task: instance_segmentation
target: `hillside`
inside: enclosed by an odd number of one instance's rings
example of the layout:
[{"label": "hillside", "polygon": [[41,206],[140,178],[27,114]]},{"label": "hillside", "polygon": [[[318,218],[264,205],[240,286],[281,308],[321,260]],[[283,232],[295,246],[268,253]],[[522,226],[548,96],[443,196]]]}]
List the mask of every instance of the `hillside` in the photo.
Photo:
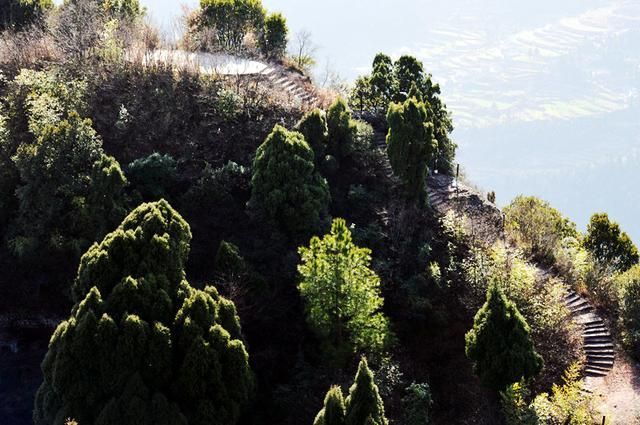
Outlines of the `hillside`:
[{"label": "hillside", "polygon": [[628,406],[637,404],[640,278],[639,252],[627,234],[605,214],[594,214],[585,234],[547,201],[522,195],[500,210],[495,193],[478,191],[459,174],[453,118],[437,78],[414,56],[375,55],[371,72],[349,86],[321,87],[310,77],[311,51],[286,48],[290,38],[286,16],[266,10],[258,0],[205,0],[186,17],[180,43],[164,43],[136,0],[80,0],[62,4],[14,2],[2,21],[0,40],[0,401],[0,423],[11,425],[282,425],[555,424],[635,423],[638,413]]}]

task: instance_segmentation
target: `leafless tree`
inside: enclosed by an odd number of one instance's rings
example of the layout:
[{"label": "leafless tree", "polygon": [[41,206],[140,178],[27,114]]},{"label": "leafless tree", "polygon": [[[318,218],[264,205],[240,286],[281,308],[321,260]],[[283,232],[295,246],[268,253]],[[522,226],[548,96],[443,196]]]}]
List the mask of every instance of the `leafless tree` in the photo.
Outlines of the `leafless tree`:
[{"label": "leafless tree", "polygon": [[89,56],[99,43],[105,20],[105,16],[98,2],[87,0],[77,0],[67,2],[62,6],[58,12],[51,15],[49,25],[50,31],[54,40],[65,56],[70,58],[79,59]]},{"label": "leafless tree", "polygon": [[319,47],[313,43],[311,33],[306,30],[301,30],[295,35],[293,44],[291,50],[292,55],[291,56],[296,66],[302,69],[309,70],[316,62],[315,55]]}]

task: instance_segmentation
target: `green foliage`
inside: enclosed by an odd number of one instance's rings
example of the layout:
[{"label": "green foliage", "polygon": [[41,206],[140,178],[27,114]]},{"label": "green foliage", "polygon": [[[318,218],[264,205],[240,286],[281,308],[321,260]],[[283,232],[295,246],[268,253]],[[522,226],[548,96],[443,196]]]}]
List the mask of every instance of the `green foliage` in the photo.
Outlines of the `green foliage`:
[{"label": "green foliage", "polygon": [[232,243],[222,240],[215,257],[214,268],[218,273],[221,273],[227,276],[237,276],[245,272],[247,267],[245,261],[241,255],[238,247]]},{"label": "green foliage", "polygon": [[596,412],[591,395],[583,391],[583,384],[580,375],[580,368],[579,364],[574,364],[567,369],[563,378],[564,382],[562,386],[556,385],[553,386],[551,395],[544,393],[537,396],[529,407],[535,414],[536,420],[535,424],[554,425],[581,425],[594,423],[594,421],[601,418],[596,416]]},{"label": "green foliage", "polygon": [[540,261],[553,262],[562,240],[567,237],[577,237],[576,225],[571,222],[547,202],[535,197],[518,196],[503,210],[505,214],[505,229],[513,240],[531,256]]},{"label": "green foliage", "polygon": [[449,136],[453,129],[451,118],[444,104],[440,98],[440,86],[432,82],[431,75],[425,73],[423,64],[412,56],[402,56],[395,63],[386,55],[380,53],[374,58],[371,76],[360,77],[357,81],[351,96],[351,103],[361,110],[369,110],[375,113],[388,110],[392,101],[401,103],[412,97],[424,103],[428,119],[433,125],[433,135],[438,144],[428,166],[439,172],[449,174],[453,173],[456,145]]},{"label": "green foliage", "polygon": [[357,373],[353,385],[351,386],[349,395],[346,400],[346,425],[388,425],[388,421],[385,416],[383,401],[380,397],[376,383],[375,385],[373,374],[369,368],[366,359],[363,357],[359,364]]},{"label": "green foliage", "polygon": [[411,199],[422,203],[426,198],[425,180],[427,173],[427,166],[435,152],[436,144],[433,134],[433,123],[429,121],[425,105],[414,98],[410,98],[402,104],[391,104],[387,116],[389,131],[387,136],[388,154],[394,174],[400,177],[404,183],[407,196]]},{"label": "green foliage", "polygon": [[531,339],[529,327],[513,302],[509,301],[498,286],[494,284],[489,287],[486,302],[476,315],[474,321],[474,327],[465,335],[466,345],[465,350],[467,355],[474,363],[474,371],[484,385],[495,390],[503,390],[512,383],[517,382],[522,378],[530,378],[539,373],[543,364],[542,358],[536,352]]},{"label": "green foliage", "polygon": [[96,229],[91,228],[83,219],[93,187],[91,178],[95,162],[101,159],[102,152],[101,141],[93,129],[90,120],[84,120],[74,113],[70,113],[69,118],[43,128],[35,144],[21,144],[13,159],[20,176],[21,183],[15,192],[19,203],[17,219],[14,224],[10,244],[13,250],[19,257],[26,258],[44,253],[48,250],[59,253],[71,252],[77,258],[97,236]]},{"label": "green foliage", "polygon": [[328,133],[327,118],[325,112],[317,108],[304,115],[304,116],[296,126],[296,130],[301,133],[314,152],[316,160],[316,164],[319,164],[324,157],[327,148],[328,138]]},{"label": "green foliage", "polygon": [[220,296],[214,288],[193,289],[185,279],[185,268],[191,236],[188,224],[164,201],[139,206],[122,223],[99,244],[94,244],[82,258],[73,289],[75,304],[69,319],[58,326],[51,340],[48,353],[42,365],[44,381],[37,394],[33,421],[37,424],[59,425],[68,417],[74,417],[81,423],[101,425],[130,423],[143,424],[210,424],[214,417],[217,424],[235,424],[252,388],[252,379],[234,305]]},{"label": "green foliage", "polygon": [[128,20],[134,20],[141,17],[146,13],[145,8],[140,5],[139,0],[102,0],[103,7],[107,12],[116,17]]},{"label": "green foliage", "polygon": [[280,13],[274,13],[267,16],[264,23],[264,29],[261,40],[261,46],[263,53],[266,57],[278,59],[283,57],[287,48],[288,36],[288,29],[285,17]]},{"label": "green foliage", "polygon": [[0,31],[8,29],[12,29],[19,30],[41,17],[45,12],[53,7],[53,0],[0,0]]},{"label": "green foliage", "polygon": [[330,198],[328,186],[326,182],[317,171],[314,164],[314,153],[300,133],[287,131],[283,126],[276,125],[272,132],[257,150],[253,168],[250,208],[265,214],[267,218],[276,222],[280,227],[291,235],[303,235],[319,228],[325,215]]},{"label": "green foliage", "polygon": [[354,139],[357,132],[357,127],[356,123],[352,118],[352,114],[345,100],[339,97],[329,108],[327,112],[328,140],[328,153],[336,158],[338,163],[353,153],[354,145]]},{"label": "green foliage", "polygon": [[343,395],[339,386],[333,386],[327,393],[324,400],[324,407],[318,414],[315,419],[313,425],[345,425],[345,407]]},{"label": "green foliage", "polygon": [[524,380],[514,383],[505,390],[500,393],[502,410],[505,421],[505,425],[540,425],[534,410],[527,404],[530,397],[530,392]]},{"label": "green foliage", "polygon": [[369,249],[357,247],[352,240],[351,233],[343,219],[334,219],[331,232],[322,238],[312,237],[309,247],[300,247],[301,263],[297,268],[302,278],[299,287],[302,296],[305,300],[308,321],[315,331],[324,338],[328,345],[329,354],[338,361],[360,350],[380,353],[388,344],[390,335],[388,319],[380,311],[384,301],[380,295],[380,280],[374,271],[370,269],[371,253]]},{"label": "green foliage", "polygon": [[433,403],[431,393],[431,389],[427,383],[413,383],[408,387],[406,389],[406,395],[403,397],[402,402],[404,410],[405,425],[427,425],[430,421],[430,412]]},{"label": "green foliage", "polygon": [[638,250],[626,233],[622,231],[617,223],[610,221],[607,213],[601,213],[592,215],[587,228],[587,233],[583,241],[583,245],[591,254],[595,260],[601,267],[608,268],[616,272],[624,272],[639,262]]},{"label": "green foliage", "polygon": [[348,397],[344,401],[342,391],[338,386],[331,387],[325,398],[324,407],[315,418],[314,425],[388,425],[388,421],[385,416],[383,402],[379,395],[378,388],[374,381],[373,374],[369,368],[366,359],[362,358],[359,364],[356,376]]},{"label": "green foliage", "polygon": [[94,164],[91,176],[91,190],[88,196],[88,210],[87,215],[93,222],[93,228],[95,233],[100,237],[106,234],[120,223],[127,213],[126,206],[127,201],[124,195],[124,190],[128,183],[126,178],[119,164],[115,158],[103,154],[99,160]]},{"label": "green foliage", "polygon": [[640,359],[640,265],[635,265],[623,274],[619,275],[615,278],[615,282],[620,294],[620,319],[622,327],[622,337],[624,344],[629,351],[636,359]]},{"label": "green foliage", "polygon": [[242,48],[244,38],[248,32],[262,29],[265,19],[265,11],[260,0],[200,0],[200,5],[202,12],[202,20],[201,24],[205,27],[212,28],[215,34],[215,44],[225,50],[229,50],[236,51]]},{"label": "green foliage", "polygon": [[156,152],[147,157],[138,159],[129,164],[128,169],[128,174],[133,188],[139,191],[144,201],[149,201],[158,200],[162,198],[167,198],[171,190],[177,179],[176,166],[176,162],[170,155],[166,154],[162,155]]}]

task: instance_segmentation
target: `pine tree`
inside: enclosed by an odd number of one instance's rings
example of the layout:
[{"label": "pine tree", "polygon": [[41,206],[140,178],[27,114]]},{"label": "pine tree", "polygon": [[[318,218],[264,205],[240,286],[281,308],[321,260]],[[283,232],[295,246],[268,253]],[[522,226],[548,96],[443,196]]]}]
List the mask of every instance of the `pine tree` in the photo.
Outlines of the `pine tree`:
[{"label": "pine tree", "polygon": [[73,417],[81,424],[108,425],[134,424],[145,425],[176,425],[235,424],[252,388],[252,378],[236,312],[233,303],[219,296],[215,288],[193,289],[186,280],[184,270],[191,238],[189,226],[165,200],[139,206],[111,233],[99,244],[94,244],[82,257],[72,291],[75,302],[70,318],[59,325],[51,339],[49,350],[42,365],[44,381],[37,393],[33,421],[39,425],[62,425],[66,418]]},{"label": "pine tree", "polygon": [[427,166],[435,152],[437,144],[433,134],[433,123],[428,121],[427,110],[424,103],[415,97],[410,97],[402,104],[391,104],[387,116],[389,131],[387,136],[388,154],[394,174],[400,177],[403,181],[408,198],[422,202],[426,197],[425,180],[427,173]]},{"label": "pine tree", "polygon": [[473,328],[466,335],[466,356],[474,362],[474,372],[487,387],[500,391],[523,378],[530,378],[539,373],[543,365],[542,357],[536,352],[531,339],[529,327],[513,302],[509,301],[496,284],[492,284],[489,288],[487,295],[487,301],[475,316]]},{"label": "pine tree", "polygon": [[274,221],[291,236],[307,234],[319,228],[324,219],[330,198],[328,186],[326,182],[317,171],[314,162],[314,153],[300,133],[287,131],[284,127],[277,125],[257,151],[253,169],[251,199],[249,203],[250,208],[265,215],[269,219]]},{"label": "pine tree", "polygon": [[360,349],[379,353],[388,344],[390,336],[388,320],[380,310],[383,304],[383,299],[380,295],[380,280],[374,271],[369,268],[371,260],[370,250],[358,247],[353,243],[351,234],[344,219],[335,219],[332,224],[331,232],[322,238],[312,237],[309,247],[300,247],[301,264],[297,267],[302,278],[299,289],[306,302],[308,321],[317,333],[325,339],[329,356],[339,363]]},{"label": "pine tree", "polygon": [[376,425],[387,425],[388,421],[385,416],[383,402],[379,394],[378,388],[374,381],[373,374],[369,368],[366,359],[362,358],[360,362],[354,383],[350,389],[350,393],[346,400],[346,425],[365,425],[369,424]]},{"label": "pine tree", "polygon": [[332,386],[325,396],[323,409],[319,412],[314,421],[314,425],[345,425],[345,407],[343,394],[339,386]]}]

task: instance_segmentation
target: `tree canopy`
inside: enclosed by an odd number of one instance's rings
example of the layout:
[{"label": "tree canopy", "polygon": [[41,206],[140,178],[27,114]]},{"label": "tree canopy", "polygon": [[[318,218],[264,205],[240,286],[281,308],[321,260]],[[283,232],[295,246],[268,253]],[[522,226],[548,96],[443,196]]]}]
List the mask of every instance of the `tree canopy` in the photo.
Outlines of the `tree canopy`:
[{"label": "tree canopy", "polygon": [[583,245],[592,255],[599,265],[610,268],[617,272],[624,272],[639,262],[639,256],[637,248],[627,234],[621,230],[618,224],[610,220],[606,213],[599,213],[592,216],[587,228],[587,233],[583,241]]},{"label": "tree canopy", "polygon": [[433,134],[433,123],[429,121],[425,104],[415,97],[410,97],[402,104],[391,104],[387,116],[389,127],[387,138],[387,150],[393,171],[404,183],[407,196],[411,199],[421,201],[426,199],[425,181],[429,162],[434,154],[437,147],[437,143]]},{"label": "tree canopy", "polygon": [[387,346],[390,337],[389,324],[387,319],[381,311],[383,300],[380,294],[380,280],[374,271],[370,269],[371,253],[369,249],[356,246],[353,242],[351,233],[343,219],[334,219],[330,233],[321,238],[313,236],[308,247],[300,247],[301,264],[297,267],[301,277],[299,290],[306,303],[308,321],[315,331],[325,339],[328,351],[340,360],[360,350],[378,352]]},{"label": "tree canopy", "polygon": [[212,28],[216,38],[215,43],[221,48],[225,50],[238,50],[242,48],[244,38],[249,31],[261,31],[265,20],[265,11],[260,0],[200,0],[200,4],[203,20],[202,25]]},{"label": "tree canopy", "polygon": [[487,301],[475,316],[473,328],[466,334],[466,354],[474,363],[474,372],[487,387],[497,390],[504,390],[508,386],[525,378],[530,378],[536,375],[541,371],[543,364],[541,356],[536,352],[531,339],[529,326],[518,310],[514,303],[508,300],[497,284],[492,284],[487,291]]},{"label": "tree canopy", "polygon": [[44,12],[53,7],[53,0],[0,0],[0,31],[7,29],[14,29],[19,30],[41,17]]},{"label": "tree canopy", "polygon": [[66,418],[73,417],[80,423],[103,425],[130,423],[154,425],[197,424],[235,424],[250,394],[253,383],[234,305],[220,296],[214,288],[193,289],[185,279],[184,269],[188,254],[191,235],[188,225],[166,201],[138,206],[122,223],[99,244],[94,244],[81,259],[73,290],[75,305],[69,319],[60,324],[52,337],[47,355],[42,365],[44,381],[37,394],[34,418],[35,424],[62,425]]},{"label": "tree canopy", "polygon": [[301,235],[319,228],[324,218],[330,198],[328,185],[315,168],[313,151],[300,133],[289,131],[277,124],[265,141],[257,150],[253,168],[251,197],[250,204],[251,208],[264,214],[291,235]]}]

